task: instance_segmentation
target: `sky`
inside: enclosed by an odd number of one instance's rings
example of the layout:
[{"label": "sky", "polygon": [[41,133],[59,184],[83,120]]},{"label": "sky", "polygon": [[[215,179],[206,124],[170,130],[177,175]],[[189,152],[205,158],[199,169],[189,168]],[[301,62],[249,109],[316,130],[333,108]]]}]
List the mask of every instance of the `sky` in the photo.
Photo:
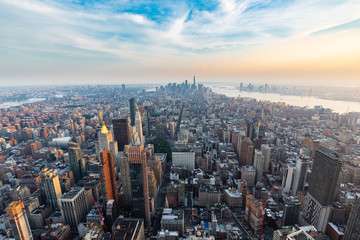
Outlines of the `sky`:
[{"label": "sky", "polygon": [[196,73],[198,82],[245,81],[297,84],[316,84],[323,85],[331,82],[344,85],[360,85],[360,0],[240,0],[157,1],[145,0],[101,0],[0,0],[0,82],[1,86],[64,84],[92,84],[157,83],[178,82],[191,79]]}]

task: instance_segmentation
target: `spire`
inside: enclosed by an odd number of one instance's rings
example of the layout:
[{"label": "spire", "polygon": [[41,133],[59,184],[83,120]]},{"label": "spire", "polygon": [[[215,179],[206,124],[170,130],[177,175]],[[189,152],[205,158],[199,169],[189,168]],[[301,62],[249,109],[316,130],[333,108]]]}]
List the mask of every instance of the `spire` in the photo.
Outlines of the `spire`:
[{"label": "spire", "polygon": [[103,123],[101,130],[101,133],[105,133],[104,134],[108,133],[108,130],[106,126],[104,120]]}]

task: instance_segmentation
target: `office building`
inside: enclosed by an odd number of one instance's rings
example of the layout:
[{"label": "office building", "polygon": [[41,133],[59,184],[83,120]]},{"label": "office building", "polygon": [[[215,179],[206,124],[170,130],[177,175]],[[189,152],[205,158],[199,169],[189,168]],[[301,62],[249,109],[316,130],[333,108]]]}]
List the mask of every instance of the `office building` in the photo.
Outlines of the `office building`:
[{"label": "office building", "polygon": [[118,152],[118,146],[116,142],[116,141],[113,140],[113,137],[111,131],[108,130],[104,122],[103,123],[103,124],[100,132],[98,136],[98,140],[99,141],[95,142],[96,153],[98,154],[102,151],[106,149],[112,152],[113,152],[114,156],[116,156]]},{"label": "office building", "polygon": [[314,161],[311,174],[309,180],[309,187],[308,191],[319,203],[325,206],[331,204],[334,199],[336,187],[338,179],[339,174],[341,169],[342,162],[336,153],[326,149],[322,148],[316,150]]},{"label": "office building", "polygon": [[299,200],[295,197],[291,196],[287,196],[285,197],[284,198],[284,212],[282,220],[282,226],[294,226],[294,225],[299,223],[300,212],[301,204]]},{"label": "office building", "polygon": [[262,153],[265,158],[265,165],[264,170],[267,171],[269,170],[270,159],[271,155],[271,149],[269,145],[267,144],[262,144],[260,149]]},{"label": "office building", "polygon": [[251,142],[250,138],[245,138],[245,140],[242,140],[240,144],[240,149],[239,160],[241,165],[253,165],[254,146],[252,140]]},{"label": "office building", "polygon": [[106,198],[107,201],[112,200],[114,200],[114,210],[117,214],[119,205],[118,196],[118,192],[116,178],[115,167],[113,153],[105,149],[105,150],[100,152],[100,164],[99,168],[100,176],[100,181],[105,188]]},{"label": "office building", "polygon": [[246,181],[248,187],[251,187],[255,186],[256,182],[256,169],[252,166],[243,166],[241,169],[241,179]]},{"label": "office building", "polygon": [[98,112],[99,121],[100,123],[103,122],[103,110],[101,107]]},{"label": "office building", "polygon": [[51,225],[50,229],[48,229],[46,233],[42,233],[40,237],[41,240],[66,240],[73,239],[71,232],[70,226],[59,223],[57,224]]},{"label": "office building", "polygon": [[24,207],[24,203],[20,201],[12,201],[5,210],[8,219],[12,230],[13,235],[16,240],[33,240],[33,238],[32,234],[27,215],[26,214]]},{"label": "office building", "polygon": [[70,167],[73,173],[75,182],[77,182],[84,177],[85,173],[85,162],[82,155],[81,150],[79,145],[75,143],[68,143],[68,150]]},{"label": "office building", "polygon": [[88,209],[87,202],[85,192],[85,188],[81,187],[73,187],[67,192],[63,194],[61,198],[58,199],[58,203],[64,223],[69,225],[73,234],[78,232],[78,225],[81,221],[85,220],[87,213],[87,207]]},{"label": "office building", "polygon": [[295,169],[296,165],[290,163],[284,170],[282,185],[282,193],[287,194],[289,194],[292,189],[295,172]]},{"label": "office building", "polygon": [[42,187],[45,193],[46,197],[46,202],[53,207],[54,211],[58,206],[57,199],[61,197],[62,193],[59,178],[53,170],[49,169],[49,170],[45,168],[41,173],[42,183]]},{"label": "office building", "polygon": [[180,236],[184,236],[184,214],[183,210],[176,210],[169,208],[164,208],[161,220],[161,229],[166,230],[172,231],[176,231],[178,232]]},{"label": "office building", "polygon": [[336,187],[337,182],[342,163],[337,154],[325,148],[321,148],[316,150],[315,157],[311,174],[309,180],[309,186],[308,193],[305,199],[304,209],[303,214],[303,218],[310,224],[315,226],[320,232],[324,233],[330,216],[331,210],[331,204],[334,200]]},{"label": "office building", "polygon": [[143,219],[126,218],[120,217],[115,220],[113,225],[112,228],[112,239],[122,239],[141,240],[145,240],[144,223]]},{"label": "office building", "polygon": [[265,158],[261,151],[257,149],[255,150],[254,163],[254,167],[256,170],[256,182],[260,182],[262,181],[262,177],[265,166]]},{"label": "office building", "polygon": [[242,205],[243,201],[242,193],[237,190],[238,189],[233,188],[231,189],[225,189],[223,192],[225,201],[230,208],[242,208],[243,204]]},{"label": "office building", "polygon": [[129,101],[130,115],[130,124],[131,126],[135,126],[135,115],[136,107],[135,98],[131,98]]},{"label": "office building", "polygon": [[360,193],[357,193],[355,197],[355,201],[354,205],[351,210],[350,215],[348,220],[346,229],[345,231],[344,240],[359,240],[360,238],[360,226],[359,228],[360,220]]},{"label": "office building", "polygon": [[127,150],[128,146],[124,146],[124,152],[120,152],[120,179],[122,186],[122,200],[119,204],[125,205],[131,203],[132,199],[131,183],[130,174],[130,170],[129,159],[127,154]]},{"label": "office building", "polygon": [[251,228],[254,232],[258,234],[260,232],[262,220],[262,210],[263,206],[262,203],[257,200],[253,195],[249,194],[247,196],[246,194],[246,199],[245,218],[246,220],[249,224]]},{"label": "office building", "polygon": [[193,171],[193,170],[195,167],[195,152],[172,152],[172,162],[174,166],[182,167],[185,166],[189,171]]},{"label": "office building", "polygon": [[118,147],[118,151],[122,151],[124,150],[124,146],[130,144],[131,139],[130,137],[129,118],[124,118],[122,119],[114,119],[112,120],[114,136],[114,139],[117,143]]},{"label": "office building", "polygon": [[133,210],[135,217],[139,217],[144,218],[147,228],[151,227],[150,214],[150,209],[147,170],[146,151],[143,145],[137,145],[133,144],[128,146],[127,150],[129,162],[131,187],[132,199]]},{"label": "office building", "polygon": [[150,136],[150,124],[149,126],[150,120],[150,116],[149,107],[146,106],[144,110],[143,117],[143,128],[144,134],[146,137]]},{"label": "office building", "polygon": [[306,156],[302,156],[296,160],[295,174],[294,177],[292,190],[292,194],[295,196],[297,195],[298,191],[303,191],[303,187],[304,188],[308,170],[309,163],[308,158],[304,157]]}]

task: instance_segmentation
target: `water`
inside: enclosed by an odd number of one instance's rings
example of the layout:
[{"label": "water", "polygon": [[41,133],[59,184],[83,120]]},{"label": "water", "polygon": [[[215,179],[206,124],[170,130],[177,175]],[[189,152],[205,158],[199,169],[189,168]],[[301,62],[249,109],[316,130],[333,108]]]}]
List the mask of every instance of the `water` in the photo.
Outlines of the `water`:
[{"label": "water", "polygon": [[274,102],[284,102],[289,105],[297,106],[302,107],[308,106],[310,108],[320,105],[325,108],[329,108],[336,112],[340,113],[340,114],[348,112],[360,112],[360,102],[349,101],[331,100],[321,99],[313,97],[302,96],[282,95],[275,93],[246,92],[244,91],[240,92],[235,86],[217,84],[205,84],[212,89],[214,93],[223,94],[229,97],[239,97],[250,98]]},{"label": "water", "polygon": [[14,107],[29,103],[33,103],[46,100],[46,98],[31,98],[23,101],[19,101],[5,102],[0,104],[0,108],[5,108]]}]

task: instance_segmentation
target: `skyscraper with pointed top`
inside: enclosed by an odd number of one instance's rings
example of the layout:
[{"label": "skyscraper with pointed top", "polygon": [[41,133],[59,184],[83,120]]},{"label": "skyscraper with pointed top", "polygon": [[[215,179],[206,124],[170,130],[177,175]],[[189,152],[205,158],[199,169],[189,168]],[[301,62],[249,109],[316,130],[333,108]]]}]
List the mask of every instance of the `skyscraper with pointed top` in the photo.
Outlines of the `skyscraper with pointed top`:
[{"label": "skyscraper with pointed top", "polygon": [[193,78],[194,86],[196,89],[196,83],[197,85],[196,80],[196,76],[195,74]]},{"label": "skyscraper with pointed top", "polygon": [[96,142],[95,143],[96,153],[100,153],[102,151],[106,149],[112,151],[114,155],[116,155],[118,151],[118,149],[117,142],[113,140],[113,137],[111,131],[108,130],[105,124],[105,122],[104,121],[100,132],[98,137],[98,141]]}]

